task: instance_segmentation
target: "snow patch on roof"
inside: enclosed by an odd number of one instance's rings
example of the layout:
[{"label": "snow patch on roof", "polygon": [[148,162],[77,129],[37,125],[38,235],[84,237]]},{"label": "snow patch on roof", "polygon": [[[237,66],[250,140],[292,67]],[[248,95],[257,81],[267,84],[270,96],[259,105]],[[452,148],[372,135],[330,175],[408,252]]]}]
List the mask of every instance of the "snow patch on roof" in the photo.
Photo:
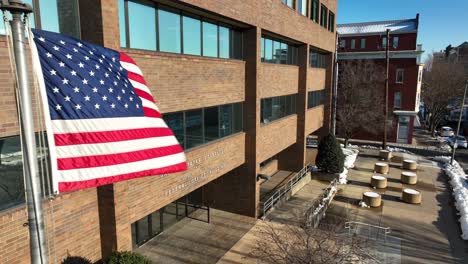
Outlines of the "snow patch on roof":
[{"label": "snow patch on roof", "polygon": [[402,32],[413,31],[417,30],[417,19],[405,19],[403,20],[378,21],[376,22],[352,23],[348,24],[338,24],[337,29],[338,33],[342,35],[351,34],[360,34],[381,33],[385,33],[388,28],[393,32]]}]

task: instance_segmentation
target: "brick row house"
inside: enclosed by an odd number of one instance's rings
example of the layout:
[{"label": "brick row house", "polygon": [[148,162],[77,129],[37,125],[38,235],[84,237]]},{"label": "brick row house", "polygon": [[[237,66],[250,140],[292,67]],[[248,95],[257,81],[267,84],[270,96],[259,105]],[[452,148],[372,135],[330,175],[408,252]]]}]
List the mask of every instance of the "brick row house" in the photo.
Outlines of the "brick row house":
[{"label": "brick row house", "polygon": [[[330,122],[328,107],[332,75],[332,61],[336,38],[335,23],[337,4],[335,0],[255,0],[237,1],[191,0],[170,1],[166,0],[28,0],[35,10],[31,23],[33,27],[65,34],[127,53],[138,63],[156,100],[163,117],[185,150],[189,166],[188,172],[141,178],[58,195],[52,199],[44,199],[43,204],[50,263],[59,263],[68,255],[82,256],[95,261],[106,257],[114,250],[131,250],[137,248],[195,210],[213,208],[254,218],[259,217],[261,174],[272,174],[279,170],[298,172],[308,163],[305,145],[307,136],[312,133],[323,133],[329,130]],[[11,73],[4,24],[0,28],[0,55],[3,62],[0,66],[0,117],[0,263],[29,263],[29,243],[23,184],[20,141],[14,91],[14,80]],[[39,116],[37,100],[34,100],[35,117]],[[37,117],[36,124],[42,124]]]},{"label": "brick row house", "polygon": [[[390,28],[389,51],[389,107],[388,142],[412,143],[412,138],[414,125],[419,123],[417,116],[419,111],[423,66],[421,62],[422,46],[417,44],[419,21],[419,13],[414,19],[410,19],[344,24],[337,25],[337,29],[339,41],[338,52],[338,62],[340,63],[351,60],[372,60],[375,64],[385,67],[386,49],[386,30]],[[369,140],[382,140],[382,134],[363,133],[359,133],[355,138]],[[385,86],[375,88],[382,89],[383,97]],[[338,77],[338,84],[341,82]],[[369,109],[370,112],[376,109]]]}]

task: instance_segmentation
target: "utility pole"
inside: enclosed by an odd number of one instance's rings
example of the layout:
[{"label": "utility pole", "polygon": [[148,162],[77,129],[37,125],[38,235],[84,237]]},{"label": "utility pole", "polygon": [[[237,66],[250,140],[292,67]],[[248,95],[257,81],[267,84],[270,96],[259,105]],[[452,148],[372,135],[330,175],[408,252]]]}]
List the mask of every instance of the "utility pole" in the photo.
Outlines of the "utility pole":
[{"label": "utility pole", "polygon": [[17,75],[19,110],[23,159],[23,169],[25,184],[26,199],[28,214],[28,222],[30,242],[30,255],[32,264],[47,264],[47,257],[42,210],[42,196],[40,184],[38,165],[36,154],[36,147],[33,118],[32,102],[31,97],[32,92],[29,86],[29,81],[26,54],[25,24],[21,17],[32,12],[32,6],[23,3],[22,0],[2,0],[0,4],[0,9],[11,12],[12,18],[10,22],[12,35],[14,56]]},{"label": "utility pole", "polygon": [[452,150],[452,155],[450,164],[453,165],[453,162],[455,158],[456,148],[458,147],[457,145],[457,141],[461,124],[462,117],[464,112],[464,108],[468,86],[468,80],[466,80],[465,86],[463,99],[461,103],[461,107],[459,117],[456,133],[456,138],[455,136],[454,144]]},{"label": "utility pole", "polygon": [[388,96],[389,84],[389,47],[390,29],[387,29],[386,32],[386,71],[385,90],[385,94],[384,123],[383,140],[382,145],[382,149],[386,149],[387,147],[387,130],[388,110],[388,100],[389,94]]},{"label": "utility pole", "polygon": [[334,73],[333,86],[332,107],[332,133],[335,137],[336,135],[336,126],[337,106],[337,96],[338,84],[338,70],[339,66],[338,61],[338,53],[339,39],[339,35],[337,32],[336,37],[336,44],[334,58]]}]

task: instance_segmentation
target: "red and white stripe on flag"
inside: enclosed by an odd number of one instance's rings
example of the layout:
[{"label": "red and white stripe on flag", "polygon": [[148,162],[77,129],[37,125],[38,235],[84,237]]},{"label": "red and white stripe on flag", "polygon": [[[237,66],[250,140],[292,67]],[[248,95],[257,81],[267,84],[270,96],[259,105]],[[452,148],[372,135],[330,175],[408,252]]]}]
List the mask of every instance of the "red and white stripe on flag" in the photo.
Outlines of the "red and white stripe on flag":
[{"label": "red and white stripe on flag", "polygon": [[[35,63],[35,71],[38,76],[45,112],[54,188],[58,192],[66,192],[103,185],[140,177],[158,175],[183,171],[187,169],[186,157],[181,146],[162,118],[158,108],[138,66],[127,54],[100,47],[54,33],[34,31],[36,49],[32,52]],[[60,62],[71,55],[78,57],[80,53],[87,54],[82,61],[89,61],[94,58],[96,62],[75,64],[71,61],[62,68]],[[67,85],[76,78],[78,72],[82,86]],[[139,115],[127,114],[126,110],[132,107]],[[57,66],[47,60],[55,58],[60,61]],[[109,76],[114,78],[110,85],[104,83]],[[112,116],[120,106],[123,114]],[[67,72],[72,72],[68,82],[64,85]],[[75,41],[75,46],[69,48],[71,52],[62,52]],[[56,37],[65,40],[61,46],[62,40],[54,42]],[[54,82],[57,75],[61,75],[58,81]],[[77,113],[61,114],[66,111]],[[64,54],[63,60],[58,51]],[[42,52],[48,56],[41,56]],[[101,115],[93,119],[94,115]]]}]

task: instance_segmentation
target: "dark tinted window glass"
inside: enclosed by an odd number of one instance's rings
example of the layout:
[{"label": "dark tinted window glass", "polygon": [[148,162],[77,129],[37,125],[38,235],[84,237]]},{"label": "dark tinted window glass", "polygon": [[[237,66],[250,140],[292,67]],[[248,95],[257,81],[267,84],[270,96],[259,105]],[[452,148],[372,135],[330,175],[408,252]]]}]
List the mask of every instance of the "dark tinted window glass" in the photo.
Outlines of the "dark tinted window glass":
[{"label": "dark tinted window glass", "polygon": [[223,137],[232,134],[232,105],[222,105],[224,106],[220,106],[220,133],[221,137]]},{"label": "dark tinted window glass", "polygon": [[23,173],[21,149],[21,144],[19,136],[4,138],[0,139],[0,152],[1,156],[0,163],[0,211],[14,206],[24,202],[24,186]]},{"label": "dark tinted window glass", "polygon": [[287,59],[288,55],[288,44],[284,43],[281,43],[281,46],[280,51],[281,49],[280,55],[281,53],[280,58],[280,63],[282,64],[286,64],[288,63]]},{"label": "dark tinted window glass", "polygon": [[192,148],[202,144],[204,143],[203,138],[202,115],[202,110],[200,109],[198,110],[187,111],[185,115],[186,123],[186,149]]},{"label": "dark tinted window glass", "polygon": [[312,108],[323,104],[324,102],[324,90],[321,90],[317,91],[312,91],[308,92],[308,108]]},{"label": "dark tinted window glass", "polygon": [[288,64],[297,65],[297,48],[291,45],[281,41],[273,40],[269,39],[265,37],[262,37],[261,46],[261,51],[262,61],[264,62],[282,64]]},{"label": "dark tinted window glass", "polygon": [[243,57],[243,39],[242,32],[241,32],[233,30],[231,31],[232,35],[232,46],[231,44],[232,52],[232,58],[237,59],[242,59]]},{"label": "dark tinted window glass", "polygon": [[[39,5],[41,24],[42,29],[68,35],[79,38],[80,36],[80,32],[78,10],[78,2],[75,0],[70,0],[66,1],[60,0],[40,0]],[[31,0],[24,2],[32,2]]]},{"label": "dark tinted window glass", "polygon": [[219,57],[222,58],[229,58],[230,48],[230,29],[225,27],[220,26],[219,29]]},{"label": "dark tinted window glass", "polygon": [[159,18],[159,43],[160,51],[166,52],[179,53],[181,52],[181,42],[180,19],[180,15],[172,12],[161,9],[160,8],[158,12]]},{"label": "dark tinted window glass", "polygon": [[319,21],[319,7],[318,0],[312,0],[311,11],[311,19],[314,21],[318,23]]},{"label": "dark tinted window glass", "polygon": [[277,119],[296,113],[296,95],[289,95],[287,96],[282,96],[270,98],[265,98],[261,100],[261,123],[268,123]]},{"label": "dark tinted window glass", "polygon": [[203,55],[205,56],[214,57],[218,57],[218,29],[217,25],[211,23],[205,22],[203,22]]},{"label": "dark tinted window glass", "polygon": [[310,59],[309,64],[310,62],[310,67],[319,68],[325,68],[327,67],[326,62],[326,57],[327,55],[316,52],[311,50],[310,53]]},{"label": "dark tinted window glass", "polygon": [[205,142],[208,142],[219,138],[219,120],[218,111],[219,107],[215,107],[205,108],[204,117],[205,123],[204,121],[205,129]]},{"label": "dark tinted window glass", "polygon": [[184,124],[183,113],[181,112],[177,112],[179,113],[165,114],[163,117],[164,120],[170,129],[171,129],[181,145],[184,146]]},{"label": "dark tinted window glass", "polygon": [[334,14],[335,13],[329,12],[329,19],[328,28],[330,32],[334,32],[334,25],[335,21]]},{"label": "dark tinted window glass", "polygon": [[239,132],[243,130],[243,113],[242,104],[240,103],[235,103],[237,104],[233,104],[233,133],[235,133]]},{"label": "dark tinted window glass", "polygon": [[326,29],[327,25],[327,15],[328,11],[326,7],[322,5],[321,8],[321,26],[325,27]]},{"label": "dark tinted window glass", "polygon": [[125,7],[124,0],[118,0],[119,21],[120,39],[120,45],[121,47],[125,47],[127,46],[126,41],[126,33],[125,14]]},{"label": "dark tinted window glass", "polygon": [[156,50],[156,30],[155,9],[152,7],[134,2],[128,1],[129,26],[130,46],[131,48],[151,50]]},{"label": "dark tinted window glass", "polygon": [[183,49],[185,54],[196,55],[201,55],[201,21],[190,17],[184,16],[183,19]]}]

